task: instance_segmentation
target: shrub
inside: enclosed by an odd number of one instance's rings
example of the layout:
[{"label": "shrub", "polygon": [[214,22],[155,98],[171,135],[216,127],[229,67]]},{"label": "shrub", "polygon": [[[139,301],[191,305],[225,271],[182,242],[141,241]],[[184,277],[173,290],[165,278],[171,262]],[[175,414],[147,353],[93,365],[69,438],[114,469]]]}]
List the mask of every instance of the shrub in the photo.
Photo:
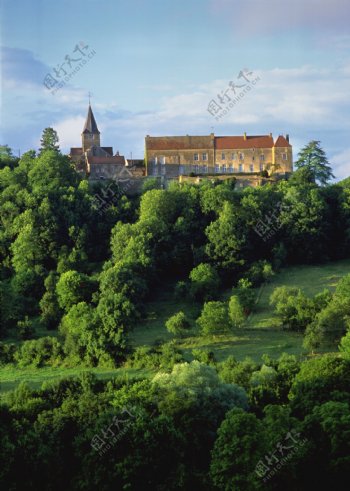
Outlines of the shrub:
[{"label": "shrub", "polygon": [[205,349],[193,349],[192,352],[194,359],[198,361],[207,365],[210,365],[215,364],[216,360],[213,352],[209,350]]},{"label": "shrub", "polygon": [[259,286],[262,282],[267,282],[274,276],[274,272],[271,264],[264,260],[262,261],[258,261],[252,265],[248,271],[245,276],[251,283],[255,287]]},{"label": "shrub", "polygon": [[15,361],[18,363],[19,367],[31,366],[36,367],[41,367],[45,365],[54,365],[58,364],[62,361],[63,351],[61,344],[56,338],[47,336],[36,340],[25,341],[16,352],[14,356]]},{"label": "shrub", "polygon": [[190,327],[190,323],[187,318],[184,312],[180,311],[169,318],[166,322],[166,327],[169,333],[173,334],[176,336],[180,336],[184,335],[185,331],[189,329]]},{"label": "shrub", "polygon": [[17,324],[17,332],[20,339],[24,340],[28,340],[32,338],[33,338],[35,331],[34,325],[32,320],[29,320],[28,316],[25,316],[24,320],[18,321]]},{"label": "shrub", "polygon": [[16,345],[12,343],[8,343],[0,342],[0,365],[4,365],[6,364],[13,363],[16,350]]}]

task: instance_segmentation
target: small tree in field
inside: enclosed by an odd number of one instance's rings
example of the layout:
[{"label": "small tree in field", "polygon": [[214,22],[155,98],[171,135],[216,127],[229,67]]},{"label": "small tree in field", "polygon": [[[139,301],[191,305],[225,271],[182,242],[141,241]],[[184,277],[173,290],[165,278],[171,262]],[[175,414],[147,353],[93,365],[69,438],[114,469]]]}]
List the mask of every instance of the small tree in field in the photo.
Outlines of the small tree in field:
[{"label": "small tree in field", "polygon": [[227,309],[226,303],[217,301],[212,301],[205,303],[202,311],[200,316],[197,320],[197,322],[200,327],[203,334],[213,334],[229,330],[230,326]]},{"label": "small tree in field", "polygon": [[238,296],[234,295],[229,299],[228,312],[229,318],[233,327],[237,328],[242,327],[243,324],[245,319],[244,311],[240,303]]},{"label": "small tree in field", "polygon": [[169,333],[173,334],[176,336],[180,336],[184,335],[185,331],[189,329],[190,327],[190,323],[187,318],[184,312],[180,311],[169,318],[166,322],[166,327]]}]

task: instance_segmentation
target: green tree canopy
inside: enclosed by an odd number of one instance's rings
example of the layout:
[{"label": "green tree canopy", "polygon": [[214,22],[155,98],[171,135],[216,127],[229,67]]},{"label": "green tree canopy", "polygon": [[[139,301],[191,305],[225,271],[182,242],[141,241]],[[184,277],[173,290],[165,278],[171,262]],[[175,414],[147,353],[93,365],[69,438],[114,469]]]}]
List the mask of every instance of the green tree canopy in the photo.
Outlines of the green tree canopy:
[{"label": "green tree canopy", "polygon": [[320,141],[313,140],[306,145],[298,154],[298,159],[295,163],[296,169],[306,168],[310,171],[314,182],[318,182],[322,185],[326,185],[331,179],[336,177],[332,174],[332,170],[325,153],[323,149],[321,148]]}]

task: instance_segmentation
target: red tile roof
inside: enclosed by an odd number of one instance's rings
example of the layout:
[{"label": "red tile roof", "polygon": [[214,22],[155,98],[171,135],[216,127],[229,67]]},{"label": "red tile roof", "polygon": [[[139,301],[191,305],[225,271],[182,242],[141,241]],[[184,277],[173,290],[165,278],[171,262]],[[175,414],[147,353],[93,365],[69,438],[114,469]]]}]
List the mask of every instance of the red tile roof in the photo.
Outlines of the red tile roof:
[{"label": "red tile roof", "polygon": [[168,137],[146,137],[146,144],[147,150],[156,150],[191,149],[209,149],[212,145],[212,136],[170,136]]},{"label": "red tile roof", "polygon": [[229,149],[236,149],[259,148],[271,148],[274,146],[274,142],[272,136],[268,135],[249,136],[247,135],[245,140],[244,136],[235,136],[215,137],[215,143],[216,149],[220,150]]},{"label": "red tile roof", "polygon": [[290,143],[289,143],[285,137],[280,135],[277,139],[275,143],[275,147],[291,147]]}]

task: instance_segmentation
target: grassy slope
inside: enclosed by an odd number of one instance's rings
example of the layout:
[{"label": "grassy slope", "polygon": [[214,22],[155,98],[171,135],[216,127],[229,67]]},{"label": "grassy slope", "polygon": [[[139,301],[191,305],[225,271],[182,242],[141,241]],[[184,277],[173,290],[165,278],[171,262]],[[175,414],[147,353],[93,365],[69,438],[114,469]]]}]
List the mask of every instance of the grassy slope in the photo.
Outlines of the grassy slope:
[{"label": "grassy slope", "polygon": [[[350,272],[350,260],[318,266],[301,266],[288,268],[277,275],[270,284],[266,285],[259,291],[258,300],[255,311],[247,321],[245,327],[231,334],[205,338],[198,336],[198,331],[195,325],[195,320],[199,314],[201,306],[192,302],[175,302],[172,298],[172,288],[162,289],[157,295],[157,300],[148,304],[146,319],[135,328],[132,337],[132,341],[135,346],[151,345],[158,340],[168,341],[174,338],[167,331],[165,327],[165,321],[172,315],[180,310],[184,311],[192,321],[193,326],[190,336],[177,342],[188,360],[192,359],[191,350],[195,348],[209,349],[214,351],[217,360],[222,360],[231,354],[240,360],[248,356],[260,361],[262,354],[266,353],[273,357],[277,357],[283,352],[294,354],[302,354],[302,335],[290,333],[281,330],[278,325],[278,321],[269,305],[269,297],[274,288],[281,285],[296,286],[302,288],[310,297],[326,288],[333,290],[340,278]],[[5,367],[0,370],[0,390],[5,391],[14,388],[20,381],[25,380],[33,387],[40,387],[43,381],[76,375],[85,370],[90,371],[102,378],[110,378],[116,376],[139,376],[146,375],[150,372],[130,369],[115,369],[54,368],[50,367],[38,369],[31,368],[19,369]],[[42,332],[43,335],[52,335],[52,332]],[[222,296],[226,299],[229,295],[229,291]]]},{"label": "grassy slope", "polygon": [[[266,353],[273,357],[277,357],[283,352],[294,354],[302,354],[302,335],[288,332],[281,330],[278,319],[269,305],[269,298],[274,288],[281,285],[294,286],[301,288],[307,295],[312,296],[326,288],[333,290],[340,278],[350,272],[350,260],[346,260],[319,266],[299,266],[287,268],[275,276],[272,282],[264,286],[257,291],[258,301],[254,313],[248,318],[245,327],[230,335],[223,335],[205,338],[199,337],[194,323],[199,314],[201,306],[187,302],[175,302],[172,298],[172,289],[166,289],[161,291],[155,302],[150,303],[147,307],[147,319],[134,329],[133,338],[134,346],[151,345],[158,340],[166,341],[174,338],[166,331],[165,322],[169,317],[180,310],[184,311],[193,322],[193,328],[190,336],[178,342],[179,347],[184,350],[185,355],[190,359],[192,348],[204,348],[212,350],[219,361],[233,354],[239,360],[249,356],[256,360],[260,360],[262,354]],[[229,298],[230,292],[226,292],[222,297]]]}]

